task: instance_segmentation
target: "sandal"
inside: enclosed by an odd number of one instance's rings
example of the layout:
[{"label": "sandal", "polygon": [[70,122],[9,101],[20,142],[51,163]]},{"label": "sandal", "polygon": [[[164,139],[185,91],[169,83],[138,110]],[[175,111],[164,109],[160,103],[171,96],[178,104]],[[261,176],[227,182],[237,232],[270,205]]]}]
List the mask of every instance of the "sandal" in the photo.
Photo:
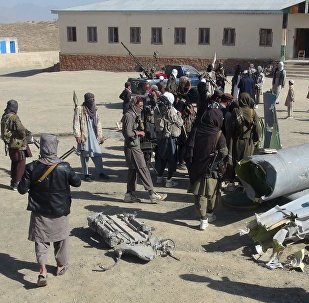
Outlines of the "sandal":
[{"label": "sandal", "polygon": [[45,276],[41,274],[38,275],[37,286],[42,287],[46,286],[47,284],[47,275]]},{"label": "sandal", "polygon": [[58,266],[56,272],[56,276],[59,276],[64,275],[68,268],[68,266]]}]

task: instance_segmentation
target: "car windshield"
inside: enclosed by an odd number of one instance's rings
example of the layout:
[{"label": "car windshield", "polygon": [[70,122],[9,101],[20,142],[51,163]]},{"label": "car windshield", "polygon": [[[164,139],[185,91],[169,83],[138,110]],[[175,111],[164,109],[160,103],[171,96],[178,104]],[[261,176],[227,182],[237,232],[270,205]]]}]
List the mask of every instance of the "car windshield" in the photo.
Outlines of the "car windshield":
[{"label": "car windshield", "polygon": [[194,67],[190,66],[185,66],[184,68],[187,75],[188,73],[189,78],[190,76],[192,77],[194,75],[198,75],[199,73]]}]

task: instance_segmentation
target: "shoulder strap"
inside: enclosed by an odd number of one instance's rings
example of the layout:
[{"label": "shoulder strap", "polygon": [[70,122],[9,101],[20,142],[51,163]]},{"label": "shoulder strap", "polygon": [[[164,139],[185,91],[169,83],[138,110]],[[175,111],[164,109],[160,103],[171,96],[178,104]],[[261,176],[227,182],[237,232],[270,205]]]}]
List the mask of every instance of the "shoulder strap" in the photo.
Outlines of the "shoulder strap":
[{"label": "shoulder strap", "polygon": [[49,166],[47,170],[44,173],[37,181],[37,183],[39,183],[43,182],[46,178],[54,169],[57,165],[58,164],[54,164],[50,166]]},{"label": "shoulder strap", "polygon": [[222,129],[221,131],[220,129],[216,135],[215,141],[214,144],[214,151],[216,151],[217,145],[220,137],[222,133]]}]

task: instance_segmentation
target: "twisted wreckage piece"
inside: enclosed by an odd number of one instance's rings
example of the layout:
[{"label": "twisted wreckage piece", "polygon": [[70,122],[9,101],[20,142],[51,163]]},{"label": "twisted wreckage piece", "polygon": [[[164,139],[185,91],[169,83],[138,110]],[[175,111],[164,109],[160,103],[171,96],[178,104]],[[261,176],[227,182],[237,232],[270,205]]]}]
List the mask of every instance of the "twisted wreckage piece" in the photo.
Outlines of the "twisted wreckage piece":
[{"label": "twisted wreckage piece", "polygon": [[153,260],[157,255],[166,256],[168,255],[178,260],[173,254],[175,247],[174,241],[170,239],[162,239],[152,235],[152,228],[142,223],[135,219],[135,214],[128,214],[106,215],[102,212],[92,214],[87,218],[90,229],[99,234],[108,245],[113,248],[116,254],[116,262],[111,267],[107,268],[101,267],[103,271],[111,268],[117,264],[123,254],[126,253],[134,255],[147,262]]},{"label": "twisted wreckage piece", "polygon": [[236,168],[236,172],[247,194],[248,198],[256,202],[261,202],[279,197],[294,194],[309,189],[309,144],[305,144],[298,146],[278,150],[276,154],[253,155],[239,162]]},{"label": "twisted wreckage piece", "polygon": [[[247,227],[248,229],[249,235],[254,241],[261,248],[261,252],[265,252],[269,248],[274,249],[270,261],[265,265],[271,269],[281,267],[283,266],[279,262],[279,258],[286,245],[295,242],[309,238],[309,194],[281,206],[277,206],[262,214],[256,214],[255,220],[249,223]],[[304,252],[295,254],[294,260],[286,265],[289,267],[297,267],[303,270],[305,266],[301,263],[304,257]]]}]

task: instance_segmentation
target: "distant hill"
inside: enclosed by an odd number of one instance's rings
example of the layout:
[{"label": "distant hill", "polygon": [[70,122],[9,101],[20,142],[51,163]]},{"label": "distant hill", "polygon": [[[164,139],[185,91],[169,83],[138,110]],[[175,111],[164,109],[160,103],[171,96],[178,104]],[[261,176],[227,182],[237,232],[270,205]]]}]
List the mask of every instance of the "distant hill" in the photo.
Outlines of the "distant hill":
[{"label": "distant hill", "polygon": [[6,24],[0,24],[0,37],[16,37],[18,41],[19,52],[53,51],[59,49],[59,33],[58,26],[57,22],[48,21],[44,21],[36,22],[31,22],[14,23]]}]

